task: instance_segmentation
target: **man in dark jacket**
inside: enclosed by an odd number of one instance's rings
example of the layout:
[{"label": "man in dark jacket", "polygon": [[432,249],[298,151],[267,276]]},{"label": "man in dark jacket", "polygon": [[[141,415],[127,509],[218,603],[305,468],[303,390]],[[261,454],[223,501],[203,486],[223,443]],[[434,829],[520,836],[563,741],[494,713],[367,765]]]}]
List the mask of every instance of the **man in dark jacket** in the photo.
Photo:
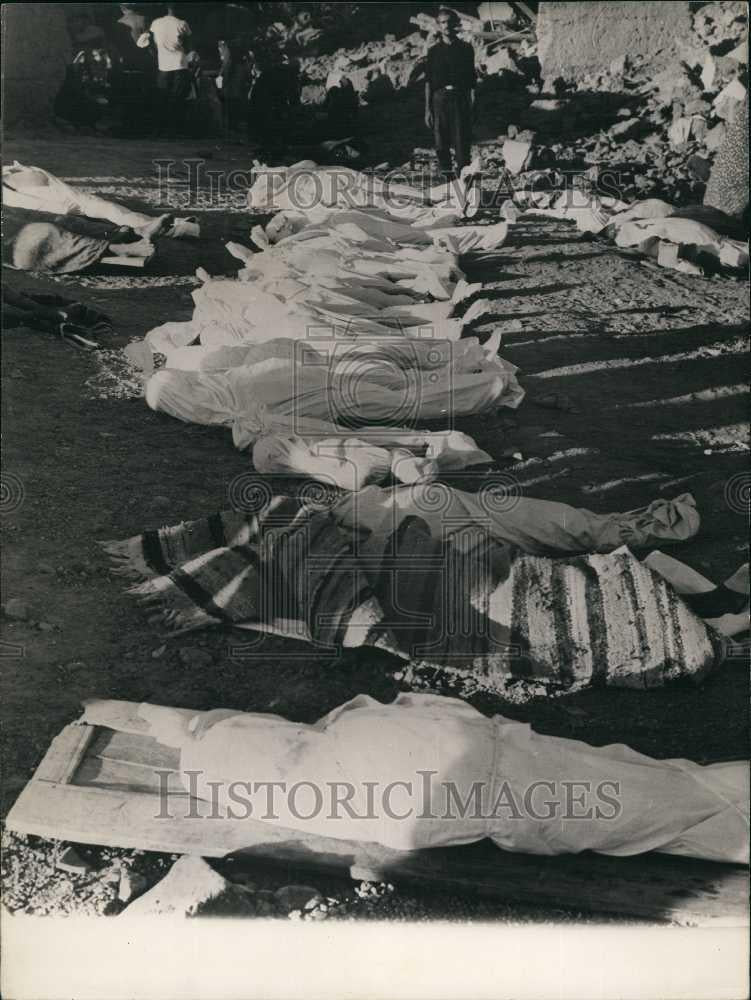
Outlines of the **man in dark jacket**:
[{"label": "man in dark jacket", "polygon": [[474,104],[476,77],[473,46],[458,38],[459,18],[453,10],[442,8],[437,16],[441,39],[428,50],[425,95],[425,120],[427,127],[434,130],[436,150],[441,170],[448,175],[452,174],[451,151],[453,147],[458,172],[471,161],[471,119]]}]

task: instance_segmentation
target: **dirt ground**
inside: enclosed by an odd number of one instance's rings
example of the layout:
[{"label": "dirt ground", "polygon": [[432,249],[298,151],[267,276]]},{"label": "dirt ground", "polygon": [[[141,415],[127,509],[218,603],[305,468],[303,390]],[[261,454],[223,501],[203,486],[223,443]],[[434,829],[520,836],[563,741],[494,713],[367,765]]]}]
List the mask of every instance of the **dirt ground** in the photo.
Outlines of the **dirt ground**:
[{"label": "dirt ground", "polygon": [[[2,504],[4,602],[16,597],[29,605],[28,621],[3,619],[3,816],[29,779],[55,734],[78,715],[82,699],[98,696],[205,709],[220,707],[277,712],[307,723],[360,691],[387,701],[399,688],[394,662],[355,652],[332,663],[315,652],[289,660],[289,642],[267,637],[267,656],[250,662],[232,658],[233,636],[221,628],[168,640],[110,575],[97,539],[121,539],[147,529],[227,508],[231,483],[250,468],[248,457],[234,449],[229,432],[187,425],[149,410],[141,399],[112,392],[106,366],[117,366],[115,351],[163,321],[190,318],[193,269],[200,264],[213,274],[236,272],[236,263],[222,247],[227,238],[247,242],[253,218],[222,200],[188,211],[201,217],[201,240],[160,246],[165,255],[158,277],[42,279],[12,276],[15,288],[52,290],[101,308],[114,319],[114,331],[100,360],[37,333],[11,330],[3,332],[4,478]],[[503,330],[502,356],[518,366],[528,396],[518,411],[457,422],[516,479],[527,496],[558,500],[600,511],[627,510],[690,490],[703,520],[699,536],[669,551],[714,580],[722,580],[747,558],[748,472],[747,348],[748,290],[743,281],[722,277],[700,278],[665,271],[598,241],[584,240],[567,224],[536,220],[513,226],[500,266],[483,275],[498,314],[479,331]],[[746,755],[749,719],[747,662],[729,662],[700,687],[638,691],[604,690],[510,706],[482,690],[466,696],[480,709],[530,721],[541,731],[599,743],[623,742],[657,757],[684,756],[704,763]],[[91,138],[5,141],[4,160],[36,164],[138,207],[161,201],[152,160],[165,157],[164,145]],[[174,161],[201,158],[212,170],[250,169],[248,150],[193,142],[166,147]],[[173,193],[185,197],[184,168],[175,168]],[[184,650],[196,648],[209,654],[199,667]],[[503,456],[519,451],[521,463]]]}]

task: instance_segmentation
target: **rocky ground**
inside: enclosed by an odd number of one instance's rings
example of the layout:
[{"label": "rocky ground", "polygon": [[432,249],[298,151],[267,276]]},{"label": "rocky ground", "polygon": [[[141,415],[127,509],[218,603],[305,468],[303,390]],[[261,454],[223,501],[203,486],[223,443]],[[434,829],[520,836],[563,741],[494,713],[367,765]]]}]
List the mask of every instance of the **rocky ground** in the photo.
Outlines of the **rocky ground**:
[{"label": "rocky ground", "polygon": [[[165,256],[156,276],[23,279],[19,286],[77,296],[111,314],[116,329],[101,355],[87,356],[41,335],[18,330],[4,332],[3,392],[5,443],[2,503],[4,545],[3,742],[5,814],[59,730],[78,715],[81,700],[95,695],[202,709],[224,707],[277,712],[308,723],[361,690],[386,701],[405,685],[452,691],[451,678],[398,673],[393,663],[356,653],[332,663],[313,651],[305,660],[285,658],[284,640],[266,638],[263,657],[251,663],[231,658],[232,637],[220,629],[168,640],[122,592],[95,543],[226,508],[235,479],[248,470],[248,458],[234,449],[228,433],[178,423],[145,407],[119,349],[160,322],[189,318],[195,265],[217,274],[236,271],[222,242],[247,239],[253,221],[230,194],[211,200],[205,191],[196,209],[204,230],[199,242],[159,246]],[[748,445],[745,368],[749,289],[741,279],[679,275],[580,234],[566,223],[534,219],[513,225],[500,265],[484,276],[498,311],[478,332],[503,331],[502,355],[517,365],[528,396],[519,411],[459,422],[528,496],[561,500],[600,511],[633,509],[657,497],[692,491],[702,516],[701,534],[675,550],[676,556],[718,581],[747,559]],[[747,752],[748,664],[731,661],[700,687],[640,692],[605,690],[508,706],[482,687],[459,689],[479,709],[531,721],[541,731],[601,743],[622,741],[658,757],[683,756],[705,762],[739,757]],[[72,871],[58,868],[65,845],[8,836],[4,856],[5,903],[11,910],[32,913],[118,913],[126,896],[156,883],[175,860],[169,856],[79,847],[84,866]],[[200,158],[215,170],[248,169],[250,156],[240,145],[128,143],[93,137],[51,137],[45,140],[6,140],[5,161],[17,158],[137,205],[165,203],[151,162],[155,157]],[[417,896],[398,887],[359,886],[318,878],[308,898],[275,892],[290,882],[283,874],[253,870],[236,881],[254,882],[252,910],[266,916],[434,918],[447,915],[510,921],[581,917],[575,914],[532,913],[520,906]],[[184,169],[176,167],[170,199],[187,198]],[[235,880],[226,863],[219,872]]]}]

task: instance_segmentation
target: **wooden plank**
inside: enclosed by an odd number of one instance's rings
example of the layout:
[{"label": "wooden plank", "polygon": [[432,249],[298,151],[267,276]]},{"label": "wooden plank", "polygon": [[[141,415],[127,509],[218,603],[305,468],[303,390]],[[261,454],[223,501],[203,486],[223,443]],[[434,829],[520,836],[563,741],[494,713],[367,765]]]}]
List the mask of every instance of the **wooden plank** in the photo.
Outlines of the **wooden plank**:
[{"label": "wooden plank", "polygon": [[68,782],[81,762],[96,732],[95,728],[90,726],[73,724],[65,727],[53,740],[50,747],[35,773],[34,780],[40,780],[64,783]]},{"label": "wooden plank", "polygon": [[128,761],[116,760],[109,757],[87,756],[77,769],[72,784],[79,786],[105,788],[127,792],[132,790],[158,797],[161,789],[165,786],[168,794],[188,796],[178,772],[167,768],[155,768],[151,765],[135,764]]},{"label": "wooden plank", "polygon": [[[549,858],[508,853],[487,843],[454,848],[401,852],[374,845],[312,836],[258,821],[209,818],[208,804],[168,796],[169,819],[159,817],[159,800],[154,795],[31,781],[8,816],[7,827],[17,832],[66,839],[74,842],[214,857],[232,854],[288,869],[315,870],[358,878],[405,883],[433,891],[456,892],[551,908],[628,915],[689,925],[742,925],[747,923],[748,873],[741,867],[650,855],[627,859],[585,855]],[[196,805],[204,813],[195,815]]]},{"label": "wooden plank", "polygon": [[97,734],[90,745],[88,752],[89,757],[95,755],[103,759],[112,759],[158,769],[171,768],[176,770],[179,766],[179,751],[175,748],[164,746],[152,737],[128,732],[121,732],[92,726],[98,730]]},{"label": "wooden plank", "polygon": [[[505,852],[487,842],[455,848],[402,852],[375,845],[308,835],[257,820],[210,817],[209,803],[170,793],[163,802],[156,794],[119,788],[96,787],[52,781],[44,775],[69,773],[74,760],[75,780],[102,780],[102,768],[129,767],[142,774],[142,764],[92,756],[81,762],[82,733],[74,741],[70,729],[90,729],[86,745],[102,748],[101,729],[68,726],[53,744],[34,778],[26,787],[8,816],[7,827],[16,832],[91,844],[218,857],[236,854],[272,865],[417,885],[423,889],[487,896],[519,903],[641,917],[687,924],[747,924],[748,874],[746,868],[656,855],[645,855],[633,858],[610,858],[592,854],[561,857],[539,857]],[[67,768],[62,758],[65,751],[70,754]],[[117,751],[124,753],[127,744],[121,741]]]}]

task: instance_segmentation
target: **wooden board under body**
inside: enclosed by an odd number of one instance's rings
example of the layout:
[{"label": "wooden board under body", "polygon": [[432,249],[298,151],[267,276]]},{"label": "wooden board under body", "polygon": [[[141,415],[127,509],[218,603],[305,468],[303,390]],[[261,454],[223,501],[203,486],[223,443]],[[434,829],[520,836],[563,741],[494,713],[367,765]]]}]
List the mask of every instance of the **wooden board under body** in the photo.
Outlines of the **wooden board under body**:
[{"label": "wooden board under body", "polygon": [[[178,754],[144,735],[134,735],[88,725],[70,725],[55,739],[35,775],[18,798],[6,822],[16,832],[82,843],[216,857],[238,854],[300,872],[313,869],[351,878],[419,885],[425,890],[489,896],[519,904],[630,916],[688,924],[747,924],[748,872],[742,867],[650,854],[626,859],[587,854],[548,858],[504,852],[489,842],[453,848],[403,852],[375,845],[313,836],[258,820],[237,820],[208,817],[209,803],[190,798],[177,776]],[[160,796],[160,784],[168,793]]]}]

